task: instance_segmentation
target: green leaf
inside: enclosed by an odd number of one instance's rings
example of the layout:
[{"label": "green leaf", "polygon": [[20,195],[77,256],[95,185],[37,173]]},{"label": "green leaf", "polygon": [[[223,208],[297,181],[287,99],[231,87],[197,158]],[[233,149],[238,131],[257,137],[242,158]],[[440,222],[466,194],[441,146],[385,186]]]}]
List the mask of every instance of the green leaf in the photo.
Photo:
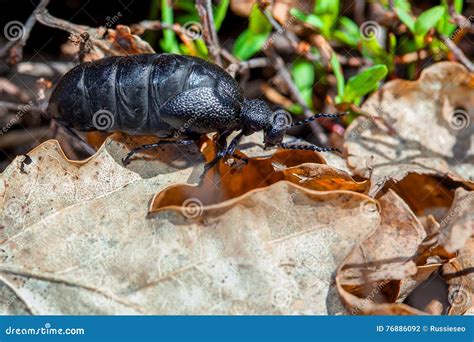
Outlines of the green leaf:
[{"label": "green leaf", "polygon": [[175,0],[174,3],[174,7],[177,9],[189,12],[197,12],[194,1],[184,0]]},{"label": "green leaf", "polygon": [[313,13],[320,17],[324,24],[323,30],[326,34],[330,34],[330,29],[335,23],[338,17],[339,11],[339,1],[331,0],[317,0],[314,9]]},{"label": "green leaf", "polygon": [[397,8],[397,15],[401,22],[404,23],[413,34],[415,33],[415,21],[410,12],[402,8]]},{"label": "green leaf", "polygon": [[357,24],[353,21],[350,19],[346,17],[341,17],[339,21],[339,24],[340,26],[343,31],[348,33],[349,34],[358,36],[359,34],[359,28]]},{"label": "green leaf", "polygon": [[308,88],[308,87],[312,88],[314,83],[315,77],[314,65],[310,62],[305,60],[297,60],[293,65],[291,69],[291,73],[298,89]]},{"label": "green leaf", "polygon": [[377,39],[362,39],[361,42],[362,48],[361,52],[364,57],[367,57],[377,64],[385,64],[390,61],[389,54],[380,44]]},{"label": "green leaf", "polygon": [[230,2],[230,0],[221,0],[214,10],[213,12],[214,16],[215,26],[217,31],[219,30],[225,18]]},{"label": "green leaf", "polygon": [[270,33],[264,33],[256,34],[247,29],[238,37],[234,45],[233,50],[233,54],[237,57],[242,60],[246,60],[253,56],[256,53],[261,50],[268,38]]},{"label": "green leaf", "polygon": [[203,39],[199,39],[195,41],[194,42],[197,48],[199,55],[199,57],[206,59],[209,57],[209,52],[206,44],[204,40]]},{"label": "green leaf", "polygon": [[319,15],[324,14],[331,14],[337,16],[339,12],[339,1],[329,0],[319,0],[315,2],[314,13]]},{"label": "green leaf", "polygon": [[320,30],[324,29],[324,24],[322,20],[317,16],[313,14],[306,14],[303,12],[297,9],[290,9],[290,14],[291,14],[299,20],[308,24]]},{"label": "green leaf", "polygon": [[346,17],[342,17],[339,21],[339,29],[333,32],[333,36],[340,41],[348,45],[353,47],[357,47],[359,39],[359,28],[355,22],[350,19]]},{"label": "green leaf", "polygon": [[344,90],[345,82],[342,69],[336,54],[332,54],[330,62],[333,70],[333,72],[336,78],[337,88],[338,98],[336,98],[336,101],[344,95]]},{"label": "green leaf", "polygon": [[258,5],[254,5],[249,18],[249,28],[239,35],[235,42],[233,49],[233,54],[242,60],[246,60],[253,56],[256,53],[261,50],[268,38],[272,30],[272,27],[263,13],[259,9]]},{"label": "green leaf", "polygon": [[378,86],[378,82],[386,76],[388,71],[386,65],[377,65],[371,67],[356,75],[350,78],[347,83],[344,90],[344,94],[342,98],[343,102],[349,103],[353,103],[357,98],[361,97],[374,90]]},{"label": "green leaf", "polygon": [[301,105],[294,103],[285,109],[294,114],[295,114],[299,115],[304,113],[304,111]]},{"label": "green leaf", "polygon": [[249,18],[249,29],[252,33],[257,34],[266,33],[270,33],[272,29],[271,25],[263,13],[262,13],[257,4],[255,4],[252,8]]},{"label": "green leaf", "polygon": [[[160,42],[161,48],[167,52],[175,53],[179,54],[180,51],[176,35],[173,30],[169,29],[163,29],[163,38]],[[169,5],[167,0],[161,0],[162,22],[170,25],[174,24],[174,19],[173,8]]]},{"label": "green leaf", "polygon": [[315,73],[314,66],[311,62],[304,60],[299,60],[292,65],[291,71],[292,77],[295,82],[295,84],[305,100],[306,104],[311,108],[313,104],[312,101],[313,86],[315,78]]},{"label": "green leaf", "polygon": [[407,0],[395,0],[394,3],[394,5],[395,9],[400,10],[405,10],[406,12],[410,12],[411,10],[411,6],[409,1]]},{"label": "green leaf", "polygon": [[436,24],[442,17],[445,12],[444,6],[436,6],[422,13],[417,19],[415,23],[415,34],[423,37],[427,34],[430,29],[433,28]]},{"label": "green leaf", "polygon": [[[442,4],[445,10],[443,16],[437,25],[437,31],[443,34],[448,37],[449,37],[456,31],[457,27],[457,25],[453,24],[450,23],[451,16],[449,15],[448,4],[446,0],[442,0]],[[459,14],[462,13],[463,5],[463,0],[454,0],[454,4],[455,12]]]}]

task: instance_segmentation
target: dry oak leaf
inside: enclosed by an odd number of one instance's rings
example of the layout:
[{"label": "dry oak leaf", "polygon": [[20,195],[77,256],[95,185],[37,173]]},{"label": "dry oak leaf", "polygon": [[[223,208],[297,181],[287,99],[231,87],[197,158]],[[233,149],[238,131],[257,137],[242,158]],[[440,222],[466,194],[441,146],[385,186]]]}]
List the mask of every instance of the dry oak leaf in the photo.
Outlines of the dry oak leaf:
[{"label": "dry oak leaf", "polygon": [[[175,184],[157,193],[151,202],[151,211],[170,206],[181,206],[191,198],[197,200],[204,205],[214,204],[240,196],[255,189],[266,187],[283,180],[299,185],[311,190],[325,191],[336,190],[348,190],[366,194],[369,185],[367,181],[357,182],[346,172],[325,164],[321,164],[322,160],[318,154],[310,151],[300,151],[296,152],[283,150],[279,150],[269,157],[251,158],[244,167],[237,168],[233,165],[228,165],[223,162],[208,172],[203,183],[198,186],[190,184]],[[214,154],[206,150],[205,153],[208,160],[212,159]]]},{"label": "dry oak leaf", "polygon": [[451,207],[447,215],[440,223],[440,239],[439,243],[449,252],[455,252],[462,249],[471,236],[474,236],[474,191],[467,191],[462,188],[458,188],[455,193],[455,197]]},{"label": "dry oak leaf", "polygon": [[[376,228],[379,218],[376,212],[368,219],[360,209],[361,203],[373,201],[364,195],[348,191],[316,192],[283,181],[220,204],[203,208],[192,220],[180,214],[181,206],[147,216],[151,195],[170,182],[184,182],[191,175],[192,167],[142,178],[117,164],[115,159],[123,153],[109,153],[108,149],[123,152],[123,145],[110,139],[94,157],[80,166],[68,161],[48,144],[30,153],[32,161],[20,181],[31,183],[29,187],[15,189],[18,197],[27,199],[34,194],[34,184],[44,178],[45,187],[61,186],[66,182],[59,177],[46,177],[47,172],[55,173],[56,168],[64,173],[75,172],[77,176],[67,181],[78,188],[100,186],[86,166],[99,157],[104,159],[95,167],[117,171],[113,179],[124,179],[111,187],[77,200],[75,196],[57,205],[46,215],[41,215],[42,210],[33,210],[25,223],[10,222],[17,229],[1,245],[0,284],[1,312],[11,314],[240,314],[339,313],[344,312],[332,285],[335,270],[350,251]],[[40,161],[50,157],[58,160],[47,169]],[[9,176],[18,171],[9,170]],[[37,175],[33,180],[29,174]]]},{"label": "dry oak leaf", "polygon": [[460,251],[459,250],[457,257],[450,263],[443,266],[443,276],[449,285],[448,292],[448,299],[450,306],[448,313],[451,315],[465,314],[474,310],[474,237],[471,237]]},{"label": "dry oak leaf", "polygon": [[473,76],[462,65],[452,62],[439,62],[425,69],[417,81],[395,80],[389,82],[371,96],[362,106],[363,110],[386,120],[396,131],[391,135],[380,121],[359,117],[351,124],[345,134],[348,163],[356,174],[371,179],[372,188],[369,194],[373,197],[389,179],[397,182],[411,173],[437,175],[444,177],[448,175],[455,180],[462,181],[469,187],[473,187],[474,171],[472,165],[474,161],[474,95]]},{"label": "dry oak leaf", "polygon": [[49,140],[30,151],[27,155],[17,157],[0,176],[0,228],[0,242],[19,233],[34,223],[53,215],[70,206],[100,198],[144,178],[153,178],[155,185],[150,197],[158,190],[175,183],[184,183],[190,181],[194,172],[201,172],[194,166],[200,167],[205,161],[196,146],[183,147],[179,150],[171,145],[165,146],[159,150],[161,160],[140,160],[133,163],[129,170],[123,167],[120,161],[130,148],[149,142],[146,137],[133,139],[122,134],[113,134],[93,157],[82,161],[74,161],[67,159],[56,140]]},{"label": "dry oak leaf", "polygon": [[[351,314],[418,314],[421,312],[404,304],[396,303],[399,299],[401,281],[417,275],[417,267],[413,260],[416,255],[419,246],[426,236],[426,231],[406,203],[393,190],[388,190],[379,200],[381,215],[381,221],[376,231],[366,240],[351,252],[340,268],[336,279],[339,293]],[[424,273],[423,279],[418,279],[406,283],[412,289],[430,275],[435,269],[431,269],[429,273]],[[376,213],[369,202],[361,208],[367,216]],[[410,292],[405,287],[403,292]]]}]

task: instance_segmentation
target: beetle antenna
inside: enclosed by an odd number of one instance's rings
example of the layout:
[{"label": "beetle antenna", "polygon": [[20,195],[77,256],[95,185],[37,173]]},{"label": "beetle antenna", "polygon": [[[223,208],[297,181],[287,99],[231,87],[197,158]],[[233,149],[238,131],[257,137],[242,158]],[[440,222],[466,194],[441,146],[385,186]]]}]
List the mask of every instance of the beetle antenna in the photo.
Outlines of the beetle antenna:
[{"label": "beetle antenna", "polygon": [[338,149],[336,148],[329,148],[321,147],[314,145],[310,145],[302,144],[300,145],[296,144],[292,145],[284,143],[280,143],[279,146],[284,149],[295,150],[307,150],[321,152],[327,152],[332,151],[340,153],[342,152]]},{"label": "beetle antenna", "polygon": [[317,114],[306,119],[301,121],[294,122],[289,125],[289,127],[300,126],[315,120],[317,118],[323,117],[326,118],[336,118],[347,115],[349,113],[345,112],[340,113],[328,114],[323,113]]}]

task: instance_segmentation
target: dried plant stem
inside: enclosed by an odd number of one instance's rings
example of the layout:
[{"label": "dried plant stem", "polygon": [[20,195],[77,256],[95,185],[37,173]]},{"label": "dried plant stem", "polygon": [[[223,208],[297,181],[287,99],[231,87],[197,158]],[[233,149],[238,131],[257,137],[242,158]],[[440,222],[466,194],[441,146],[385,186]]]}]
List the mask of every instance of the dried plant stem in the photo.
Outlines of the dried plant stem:
[{"label": "dried plant stem", "polygon": [[10,41],[6,44],[0,50],[0,57],[4,57],[12,48],[16,49],[15,54],[16,60],[15,58],[14,64],[18,63],[22,58],[22,50],[26,43],[30,35],[30,33],[34,26],[37,20],[36,15],[39,12],[45,10],[50,1],[51,0],[42,0],[27,20],[24,26],[24,31],[23,31],[21,39],[17,41]]},{"label": "dried plant stem", "polygon": [[222,66],[221,52],[219,51],[221,50],[215,26],[212,8],[212,4],[210,0],[196,0],[196,7],[200,16],[203,27],[203,31],[204,39],[208,47],[209,51],[213,57],[214,62],[220,66]]},{"label": "dried plant stem", "polygon": [[449,48],[459,61],[465,65],[469,71],[474,72],[474,64],[467,58],[463,52],[452,40],[447,37],[443,35],[439,35],[440,38],[448,48]]},{"label": "dried plant stem", "polygon": [[[296,102],[303,108],[305,117],[310,117],[315,115],[308,107],[306,103],[298,89],[296,85],[293,81],[291,75],[284,62],[282,58],[271,49],[265,49],[264,51],[272,63],[276,71],[281,78],[286,84],[290,93],[294,100]],[[322,146],[326,146],[328,142],[328,139],[320,125],[314,120],[310,124],[316,137],[318,141]]]}]

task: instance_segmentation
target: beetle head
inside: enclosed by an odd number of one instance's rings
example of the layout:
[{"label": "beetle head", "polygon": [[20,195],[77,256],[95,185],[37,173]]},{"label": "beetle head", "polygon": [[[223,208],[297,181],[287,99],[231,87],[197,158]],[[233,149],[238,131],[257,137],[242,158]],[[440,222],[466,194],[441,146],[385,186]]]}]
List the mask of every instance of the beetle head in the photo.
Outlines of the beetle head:
[{"label": "beetle head", "polygon": [[245,134],[248,135],[258,131],[263,130],[265,147],[275,146],[281,143],[287,129],[288,129],[291,122],[291,115],[286,111],[281,109],[274,112],[272,112],[268,105],[262,100],[245,100],[243,108],[241,112],[241,116]]}]

